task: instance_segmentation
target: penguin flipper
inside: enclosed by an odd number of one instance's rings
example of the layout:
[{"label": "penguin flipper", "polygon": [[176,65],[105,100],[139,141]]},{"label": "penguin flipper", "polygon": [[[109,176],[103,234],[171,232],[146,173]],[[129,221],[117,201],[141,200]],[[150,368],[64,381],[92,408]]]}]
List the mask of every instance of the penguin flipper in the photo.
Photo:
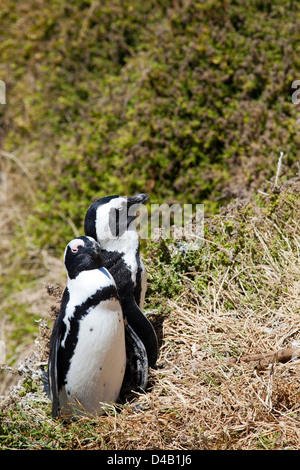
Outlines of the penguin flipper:
[{"label": "penguin flipper", "polygon": [[49,361],[48,374],[49,388],[50,394],[52,401],[52,417],[57,417],[59,413],[59,404],[58,391],[57,368],[57,357],[59,345],[59,340],[57,338],[50,353]]},{"label": "penguin flipper", "polygon": [[152,324],[150,321],[140,309],[136,303],[137,302],[132,302],[130,306],[127,305],[123,308],[124,314],[131,328],[142,342],[146,350],[148,359],[148,363],[149,367],[154,367],[157,360],[158,354],[158,341],[156,333]]},{"label": "penguin flipper", "polygon": [[49,379],[49,375],[48,371],[43,371],[41,379],[41,381],[43,385],[43,390],[45,394],[46,394],[49,399],[51,399],[51,395]]},{"label": "penguin flipper", "polygon": [[61,341],[65,330],[65,326],[62,320],[64,316],[67,304],[69,300],[69,292],[66,287],[62,297],[60,310],[55,320],[50,340],[49,356],[48,365],[48,379],[50,396],[52,403],[52,417],[56,417],[60,414],[59,391],[58,364],[58,360],[59,352],[61,345]]},{"label": "penguin flipper", "polygon": [[148,362],[147,353],[143,343],[133,330],[130,325],[125,323],[125,330],[126,356],[127,361],[125,374],[120,394],[120,399],[124,400],[128,395],[134,391],[143,391],[146,389],[148,381]]}]

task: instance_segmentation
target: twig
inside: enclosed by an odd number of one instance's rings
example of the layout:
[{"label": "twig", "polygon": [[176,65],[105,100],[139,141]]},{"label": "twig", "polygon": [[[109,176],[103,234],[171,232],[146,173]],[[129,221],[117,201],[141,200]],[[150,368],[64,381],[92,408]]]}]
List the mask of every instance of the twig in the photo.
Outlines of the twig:
[{"label": "twig", "polygon": [[231,358],[228,361],[229,364],[233,364],[243,362],[249,363],[252,362],[258,362],[258,365],[256,366],[257,370],[262,370],[268,367],[268,365],[275,362],[286,363],[290,361],[294,358],[300,355],[300,348],[287,348],[277,351],[271,351],[266,353],[256,354],[251,354],[240,357],[239,359]]},{"label": "twig", "polygon": [[2,150],[0,150],[0,154],[2,157],[7,158],[13,161],[17,164],[17,165],[30,180],[33,180],[33,178],[29,171],[27,170],[26,166],[22,163],[20,159],[13,154]]},{"label": "twig", "polygon": [[278,161],[277,170],[275,181],[274,185],[277,186],[278,179],[282,163],[282,158],[284,155],[284,153],[282,152],[280,152],[280,156]]},{"label": "twig", "polygon": [[21,170],[27,177],[30,182],[28,186],[28,193],[33,198],[31,199],[36,200],[36,197],[34,191],[33,191],[31,186],[34,180],[33,176],[30,173],[26,167],[19,158],[14,155],[14,154],[7,152],[3,150],[0,150],[0,155],[5,158],[12,160]]}]

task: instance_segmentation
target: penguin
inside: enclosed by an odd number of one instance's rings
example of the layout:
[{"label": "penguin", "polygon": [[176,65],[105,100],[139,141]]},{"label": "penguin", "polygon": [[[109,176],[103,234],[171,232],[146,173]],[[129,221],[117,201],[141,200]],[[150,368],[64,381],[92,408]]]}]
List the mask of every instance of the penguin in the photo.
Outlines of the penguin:
[{"label": "penguin", "polygon": [[158,340],[152,324],[142,311],[145,296],[146,284],[146,272],[140,256],[139,236],[135,228],[131,225],[136,216],[131,209],[134,205],[138,206],[147,202],[150,198],[144,193],[128,197],[115,195],[103,197],[92,203],[86,213],[84,223],[85,236],[90,236],[97,240],[101,247],[104,260],[104,265],[109,271],[115,280],[123,311],[124,316],[129,325],[144,344],[147,354],[149,367],[154,367],[158,354]]},{"label": "penguin", "polygon": [[[146,203],[149,199],[148,195],[144,194],[140,194],[132,197],[109,196],[98,199],[88,208],[85,218],[85,234],[93,233],[93,238],[97,239],[103,248],[105,247],[108,252],[120,252],[120,246],[124,254],[124,260],[130,269],[133,285],[134,296],[137,304],[143,311],[147,280],[147,274],[143,263],[139,255],[139,240],[137,232],[131,225],[136,216],[134,213],[130,215],[130,210],[134,205],[138,206]],[[114,263],[114,254],[110,254],[108,261],[112,266]],[[96,227],[96,216],[99,216],[100,222]],[[125,212],[125,218],[122,217]],[[125,246],[128,242],[129,246]]]},{"label": "penguin", "polygon": [[105,268],[100,245],[91,237],[83,236],[70,241],[64,251],[64,262],[67,275],[67,285],[62,297],[60,310],[53,327],[50,342],[48,365],[48,378],[53,417],[72,417],[87,414],[98,416],[104,413],[104,403],[117,401],[120,393],[124,377],[126,365],[126,355],[125,336],[134,344],[132,350],[141,355],[142,366],[134,365],[144,376],[138,380],[145,388],[147,381],[147,365],[144,361],[146,353],[142,343],[131,330],[124,323],[123,313],[115,282],[109,271]]}]

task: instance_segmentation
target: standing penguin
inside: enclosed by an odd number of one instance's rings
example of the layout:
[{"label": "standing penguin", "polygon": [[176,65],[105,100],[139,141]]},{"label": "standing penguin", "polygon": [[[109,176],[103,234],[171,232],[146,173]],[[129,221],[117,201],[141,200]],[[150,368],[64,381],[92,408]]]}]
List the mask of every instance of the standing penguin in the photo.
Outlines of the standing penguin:
[{"label": "standing penguin", "polygon": [[130,197],[116,196],[109,196],[98,199],[88,208],[85,218],[84,226],[86,235],[95,238],[101,246],[104,265],[109,271],[115,280],[124,315],[130,326],[141,340],[145,347],[147,354],[149,367],[153,367],[156,363],[158,352],[158,345],[156,333],[151,323],[142,312],[146,286],[146,272],[139,253],[139,236],[136,230],[131,225],[136,216],[130,209],[146,203],[149,198],[145,193]]},{"label": "standing penguin", "polygon": [[84,236],[73,240],[65,248],[64,261],[67,274],[67,286],[63,294],[60,311],[54,325],[50,341],[50,348],[48,366],[48,375],[53,417],[79,415],[85,412],[95,415],[103,414],[103,402],[114,402],[118,399],[124,377],[126,362],[125,333],[123,315],[115,283],[111,275],[103,266],[103,260],[99,244],[93,238]]}]

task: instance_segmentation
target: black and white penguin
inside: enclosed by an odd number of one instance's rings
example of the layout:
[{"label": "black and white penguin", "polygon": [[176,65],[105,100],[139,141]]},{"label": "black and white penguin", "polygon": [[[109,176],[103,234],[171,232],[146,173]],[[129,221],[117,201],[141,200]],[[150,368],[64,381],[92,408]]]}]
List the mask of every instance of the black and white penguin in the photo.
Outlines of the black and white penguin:
[{"label": "black and white penguin", "polygon": [[[100,245],[93,238],[84,236],[73,240],[65,248],[64,261],[67,274],[67,285],[62,298],[60,311],[56,319],[51,336],[48,366],[48,375],[50,394],[52,401],[52,416],[72,416],[87,413],[95,415],[103,415],[103,403],[116,402],[119,396],[124,377],[126,365],[126,358],[125,335],[135,344],[133,349],[146,356],[143,346],[139,340],[124,324],[123,314],[114,279],[104,266]],[[145,375],[138,380],[145,386],[147,381],[147,365],[142,357],[141,373]]]},{"label": "black and white penguin", "polygon": [[149,198],[146,194],[139,194],[135,196],[127,197],[114,195],[101,198],[91,204],[87,211],[84,224],[85,234],[94,238],[99,242],[104,260],[104,265],[109,271],[115,280],[124,315],[128,323],[142,341],[146,349],[149,366],[153,367],[156,363],[158,352],[158,343],[156,334],[152,324],[142,311],[145,296],[146,284],[146,272],[140,256],[139,236],[136,229],[131,225],[137,214],[131,210],[134,205],[137,210],[139,205],[145,204]]}]

